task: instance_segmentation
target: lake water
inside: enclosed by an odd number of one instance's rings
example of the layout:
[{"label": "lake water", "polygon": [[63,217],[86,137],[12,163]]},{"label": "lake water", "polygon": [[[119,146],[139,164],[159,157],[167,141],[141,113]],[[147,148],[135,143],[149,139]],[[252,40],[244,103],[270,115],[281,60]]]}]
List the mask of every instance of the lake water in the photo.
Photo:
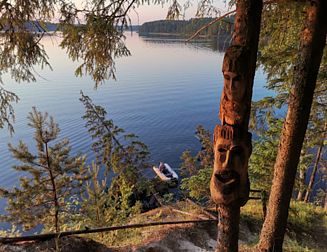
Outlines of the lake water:
[{"label": "lake water", "polygon": [[[60,138],[66,137],[70,139],[72,146],[72,153],[82,152],[92,159],[90,148],[91,140],[84,126],[84,122],[81,118],[84,112],[83,106],[79,100],[81,90],[92,98],[94,103],[105,107],[110,118],[114,120],[115,124],[129,132],[137,134],[143,142],[147,144],[151,153],[151,161],[156,163],[162,159],[177,168],[181,162],[179,158],[184,150],[189,149],[194,153],[198,151],[199,145],[194,133],[197,125],[201,124],[212,132],[214,125],[218,123],[218,112],[220,96],[223,84],[221,69],[223,53],[212,48],[212,42],[205,42],[193,44],[185,44],[182,39],[171,38],[167,39],[139,37],[137,33],[132,34],[127,33],[127,45],[133,56],[118,59],[116,63],[117,73],[117,81],[108,80],[96,90],[90,77],[77,78],[73,73],[78,63],[73,63],[58,46],[60,38],[46,38],[42,41],[48,53],[53,70],[36,70],[40,75],[36,83],[25,83],[17,84],[7,76],[4,76],[5,87],[19,95],[21,100],[15,107],[16,116],[15,133],[12,138],[6,129],[0,130],[0,186],[8,188],[18,184],[18,174],[10,167],[16,163],[8,151],[7,143],[17,144],[19,140],[25,141],[31,149],[35,149],[33,139],[33,130],[28,127],[26,117],[32,106],[36,106],[40,111],[46,111],[56,119],[61,129]],[[257,100],[272,93],[265,90],[265,74],[259,69],[256,74],[253,92],[253,99]],[[151,168],[148,175],[152,175]]]}]

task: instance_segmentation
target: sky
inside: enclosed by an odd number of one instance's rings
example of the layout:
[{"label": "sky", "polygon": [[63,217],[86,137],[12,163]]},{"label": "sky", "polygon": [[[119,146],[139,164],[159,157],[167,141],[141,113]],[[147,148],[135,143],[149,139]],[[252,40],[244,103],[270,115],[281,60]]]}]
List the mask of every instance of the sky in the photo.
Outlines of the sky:
[{"label": "sky", "polygon": [[[156,20],[165,19],[168,11],[168,4],[163,5],[165,6],[157,5],[158,6],[150,5],[146,5],[140,6],[137,10],[138,14],[138,18],[137,19],[137,15],[133,14],[133,12],[131,13],[132,21],[133,24],[142,24],[145,22]],[[194,0],[193,2],[193,6],[186,10],[185,15],[185,19],[189,19],[195,16],[198,3],[198,1]],[[222,0],[215,1],[215,6],[220,9],[223,13],[227,11],[227,7],[228,7],[224,2],[223,4],[223,0]],[[179,1],[184,5],[185,1]]]},{"label": "sky", "polygon": [[[154,4],[148,5],[146,4],[141,6],[130,12],[130,15],[132,22],[133,25],[140,25],[144,23],[145,22],[165,19],[168,11],[169,2],[164,5],[152,5]],[[192,1],[192,5],[185,13],[185,19],[189,19],[195,16],[196,10],[199,0],[194,0]],[[213,0],[214,6],[215,6],[220,9],[223,13],[227,12],[228,4],[223,0]],[[78,0],[74,1],[78,6],[80,6],[86,1],[84,0]],[[186,0],[178,0],[181,5],[185,4]],[[172,0],[167,0],[170,1]]]}]

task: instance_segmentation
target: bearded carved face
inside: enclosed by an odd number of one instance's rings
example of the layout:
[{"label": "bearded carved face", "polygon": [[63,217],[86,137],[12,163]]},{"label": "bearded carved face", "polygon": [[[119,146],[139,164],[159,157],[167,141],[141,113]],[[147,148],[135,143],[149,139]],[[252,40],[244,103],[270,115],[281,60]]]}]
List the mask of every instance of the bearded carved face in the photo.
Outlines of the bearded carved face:
[{"label": "bearded carved face", "polygon": [[244,205],[248,199],[249,191],[248,168],[248,161],[252,150],[251,141],[251,134],[247,132],[242,132],[238,129],[226,125],[222,126],[217,125],[214,134],[214,168],[210,183],[210,189],[212,198],[215,203],[228,205],[230,203],[239,200],[240,204]]}]

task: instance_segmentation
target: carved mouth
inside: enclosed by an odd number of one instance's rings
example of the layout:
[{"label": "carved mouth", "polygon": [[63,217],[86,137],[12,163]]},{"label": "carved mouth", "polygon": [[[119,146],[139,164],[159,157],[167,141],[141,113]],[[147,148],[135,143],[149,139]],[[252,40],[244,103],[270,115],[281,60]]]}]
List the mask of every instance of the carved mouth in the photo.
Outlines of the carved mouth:
[{"label": "carved mouth", "polygon": [[215,174],[216,179],[222,184],[222,193],[226,195],[232,193],[237,187],[239,185],[240,177],[238,173],[234,171],[224,171],[217,174]]}]

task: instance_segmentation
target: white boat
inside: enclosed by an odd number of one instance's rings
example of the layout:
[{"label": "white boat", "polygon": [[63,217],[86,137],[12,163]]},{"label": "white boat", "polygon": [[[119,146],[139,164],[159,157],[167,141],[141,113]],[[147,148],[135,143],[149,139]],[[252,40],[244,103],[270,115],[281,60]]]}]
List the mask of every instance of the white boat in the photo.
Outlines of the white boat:
[{"label": "white boat", "polygon": [[158,167],[154,166],[153,167],[154,172],[156,173],[161,180],[165,181],[178,180],[178,176],[174,170],[166,163],[164,163],[165,169],[162,171],[160,171]]}]

